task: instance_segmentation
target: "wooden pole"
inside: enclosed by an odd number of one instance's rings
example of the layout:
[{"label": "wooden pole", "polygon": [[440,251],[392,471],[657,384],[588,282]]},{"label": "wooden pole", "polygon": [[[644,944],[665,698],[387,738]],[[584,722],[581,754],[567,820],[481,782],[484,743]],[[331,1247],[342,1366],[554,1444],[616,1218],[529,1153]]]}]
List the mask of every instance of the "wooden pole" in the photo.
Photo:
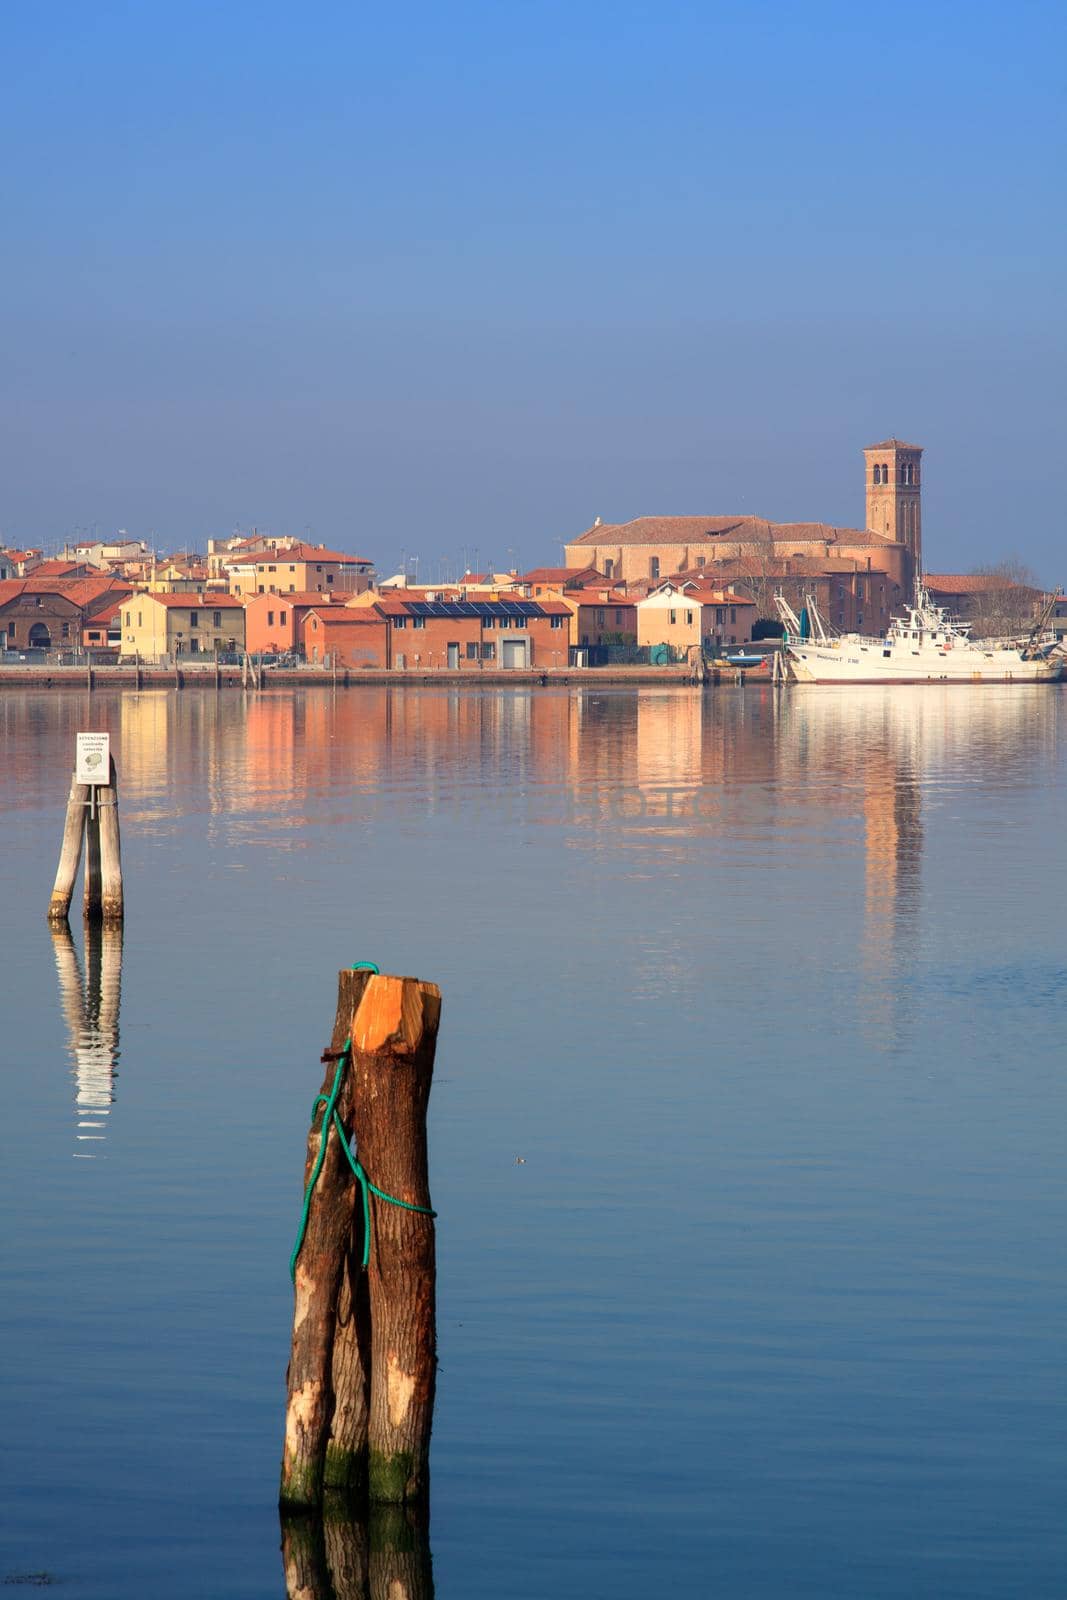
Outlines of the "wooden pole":
[{"label": "wooden pole", "polygon": [[[373,1234],[369,1265],[371,1332],[371,1386],[368,1437],[368,1490],[371,1502],[396,1503],[419,1498],[428,1490],[428,1457],[436,1374],[435,1245],[433,1217],[371,1197]],[[413,1206],[429,1207],[426,1120],[441,1002],[438,986],[409,977],[373,976],[368,982],[352,1027],[352,1067],[360,1162],[371,1181],[385,1193]]]},{"label": "wooden pole", "polygon": [[362,1242],[365,1223],[361,1195],[357,1192],[354,1197],[352,1226],[343,1264],[334,1331],[331,1370],[333,1410],[322,1478],[325,1488],[351,1492],[365,1488],[369,1411],[369,1391],[371,1348],[368,1274],[362,1270]]},{"label": "wooden pole", "polygon": [[83,889],[83,914],[86,921],[102,918],[101,854],[100,839],[100,815],[90,795],[90,803],[86,811],[85,832],[85,863]]},{"label": "wooden pole", "polygon": [[48,921],[54,925],[67,921],[81,857],[83,839],[85,831],[89,786],[77,784],[72,778],[66,814],[61,852],[48,912]]},{"label": "wooden pole", "polygon": [[[307,1227],[296,1263],[294,1321],[287,1384],[288,1391],[280,1495],[282,1508],[316,1506],[322,1499],[324,1461],[333,1400],[332,1369],[334,1339],[343,1266],[350,1246],[357,1187],[334,1130],[323,1129],[323,1105],[319,1105],[308,1136],[304,1183],[305,1194],[323,1140],[327,1142],[319,1178],[308,1203]],[[328,1097],[335,1079],[339,1055],[351,1032],[352,1020],[370,976],[366,970],[339,973],[337,1009],[322,1091]],[[337,1111],[349,1137],[352,1131],[353,1074],[350,1068],[343,1076]],[[357,1373],[355,1387],[363,1381]]]},{"label": "wooden pole", "polygon": [[124,916],[124,898],[121,859],[116,765],[111,757],[108,784],[97,789],[96,803],[99,839],[101,874],[101,911],[104,924],[116,925],[122,923]]}]

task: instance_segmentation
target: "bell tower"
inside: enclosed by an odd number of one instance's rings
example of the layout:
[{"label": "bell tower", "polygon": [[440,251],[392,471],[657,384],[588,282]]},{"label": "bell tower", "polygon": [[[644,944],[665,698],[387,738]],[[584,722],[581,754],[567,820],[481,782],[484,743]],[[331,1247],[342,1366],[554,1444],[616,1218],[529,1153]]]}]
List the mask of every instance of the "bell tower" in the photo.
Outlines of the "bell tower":
[{"label": "bell tower", "polygon": [[905,545],[911,556],[915,574],[922,571],[921,512],[921,458],[924,448],[892,438],[864,450],[866,469],[866,529]]}]

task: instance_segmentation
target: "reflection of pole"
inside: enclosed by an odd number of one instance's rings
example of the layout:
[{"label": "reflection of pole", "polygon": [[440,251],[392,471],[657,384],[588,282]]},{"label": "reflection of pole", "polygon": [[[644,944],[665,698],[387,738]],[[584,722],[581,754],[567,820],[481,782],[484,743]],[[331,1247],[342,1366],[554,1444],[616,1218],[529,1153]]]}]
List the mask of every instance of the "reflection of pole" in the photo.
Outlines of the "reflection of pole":
[{"label": "reflection of pole", "polygon": [[67,923],[53,927],[53,943],[62,1004],[67,1023],[71,1053],[75,1067],[79,1142],[102,1140],[104,1123],[113,1101],[113,1080],[119,1053],[119,1026],[123,938],[121,926],[107,926],[91,920],[85,928],[85,979]]},{"label": "reflection of pole", "polygon": [[338,1496],[328,1498],[323,1511],[298,1515],[281,1514],[282,1558],[288,1600],[434,1600],[434,1585],[426,1508],[384,1506],[356,1511],[352,1502]]}]

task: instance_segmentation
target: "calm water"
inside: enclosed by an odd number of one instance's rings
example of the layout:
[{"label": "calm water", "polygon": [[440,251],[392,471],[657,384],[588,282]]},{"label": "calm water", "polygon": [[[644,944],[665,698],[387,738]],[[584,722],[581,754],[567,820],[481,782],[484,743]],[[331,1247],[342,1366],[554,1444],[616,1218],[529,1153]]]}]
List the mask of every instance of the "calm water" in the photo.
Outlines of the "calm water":
[{"label": "calm water", "polygon": [[[66,1600],[284,1594],[275,1503],[291,1306],[286,1264],[296,1220],[308,1110],[332,1020],[337,968],[360,959],[441,982],[445,999],[431,1120],[431,1166],[439,1236],[441,1377],[434,1447],[432,1542],[437,1597],[1055,1596],[1067,1585],[1064,1489],[1065,1153],[1067,693],[1008,688],[727,691],[274,691],[262,695],[0,695],[5,857],[3,928],[4,1217],[0,1317],[7,1376],[0,1577],[48,1571]],[[120,773],[128,913],[125,949],[54,946],[45,921],[76,731],[110,728]]]}]

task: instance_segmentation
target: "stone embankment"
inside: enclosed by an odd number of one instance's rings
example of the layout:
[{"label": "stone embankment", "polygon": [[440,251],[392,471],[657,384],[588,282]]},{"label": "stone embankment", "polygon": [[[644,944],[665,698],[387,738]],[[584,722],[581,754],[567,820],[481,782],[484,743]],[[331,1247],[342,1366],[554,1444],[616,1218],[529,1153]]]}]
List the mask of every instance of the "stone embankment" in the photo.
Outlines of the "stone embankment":
[{"label": "stone embankment", "polygon": [[[333,688],[386,684],[395,687],[441,686],[474,688],[567,685],[587,686],[691,683],[693,670],[686,665],[638,666],[518,670],[376,669],[338,668],[336,673],[318,668],[257,668],[264,690],[291,686]],[[240,666],[207,667],[119,666],[65,666],[0,664],[0,690],[15,688],[85,690],[124,689],[240,689],[244,686]]]}]

